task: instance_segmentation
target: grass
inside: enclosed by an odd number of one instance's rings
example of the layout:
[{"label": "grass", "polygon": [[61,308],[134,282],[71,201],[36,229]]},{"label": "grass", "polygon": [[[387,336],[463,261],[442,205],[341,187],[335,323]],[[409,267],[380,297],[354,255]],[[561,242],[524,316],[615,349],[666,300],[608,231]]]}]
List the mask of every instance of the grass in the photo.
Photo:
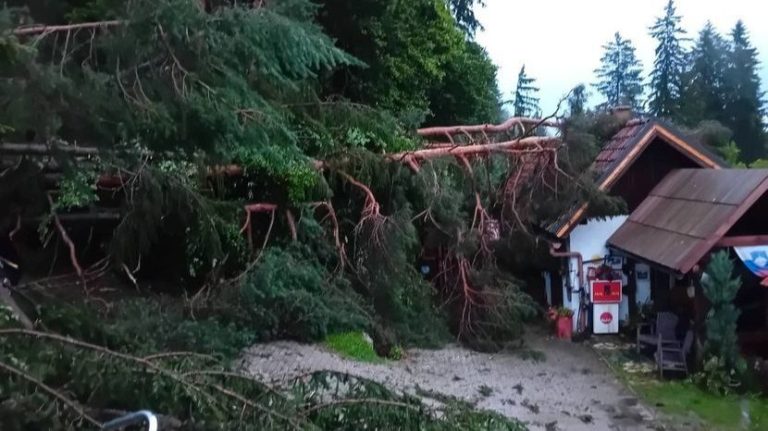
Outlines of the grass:
[{"label": "grass", "polygon": [[[648,404],[657,408],[668,415],[670,420],[689,422],[693,419],[700,422],[703,430],[721,431],[768,430],[768,399],[761,397],[741,397],[737,395],[721,396],[704,391],[689,380],[659,380],[655,369],[649,372],[637,371],[640,367],[626,366],[641,363],[651,366],[650,359],[638,356],[630,348],[629,350],[597,351],[604,358],[622,381]],[[746,402],[749,412],[750,424],[748,428],[743,428],[741,415],[743,402]]]},{"label": "grass", "polygon": [[377,355],[372,345],[366,337],[364,332],[351,332],[329,335],[323,343],[326,347],[348,358],[362,362],[375,363],[383,363],[385,359]]},{"label": "grass", "polygon": [[[735,396],[718,396],[704,391],[689,381],[640,381],[635,379],[634,387],[641,396],[667,413],[677,416],[688,416],[691,412],[713,430],[733,431],[743,430],[741,422],[742,398]],[[746,398],[750,420],[749,430],[768,430],[768,401],[764,398]]]}]

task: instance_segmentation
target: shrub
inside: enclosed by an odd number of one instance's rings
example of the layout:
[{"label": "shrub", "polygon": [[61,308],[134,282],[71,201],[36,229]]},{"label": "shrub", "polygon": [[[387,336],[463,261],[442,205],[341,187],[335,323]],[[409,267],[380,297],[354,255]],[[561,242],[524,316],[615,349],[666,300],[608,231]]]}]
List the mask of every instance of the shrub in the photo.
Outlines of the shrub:
[{"label": "shrub", "polygon": [[371,325],[370,318],[359,297],[353,292],[345,279],[333,275],[300,245],[294,245],[285,249],[274,247],[266,251],[260,264],[246,275],[240,287],[240,316],[243,323],[256,332],[261,340],[285,338],[307,341],[321,340],[330,333],[369,329]]},{"label": "shrub", "polygon": [[701,281],[704,294],[711,304],[705,323],[707,340],[704,347],[705,359],[704,369],[697,378],[707,389],[715,392],[724,393],[728,392],[736,386],[746,370],[746,364],[739,352],[737,336],[737,320],[740,313],[733,302],[741,286],[741,278],[732,278],[733,264],[724,250],[713,255],[705,273]]}]

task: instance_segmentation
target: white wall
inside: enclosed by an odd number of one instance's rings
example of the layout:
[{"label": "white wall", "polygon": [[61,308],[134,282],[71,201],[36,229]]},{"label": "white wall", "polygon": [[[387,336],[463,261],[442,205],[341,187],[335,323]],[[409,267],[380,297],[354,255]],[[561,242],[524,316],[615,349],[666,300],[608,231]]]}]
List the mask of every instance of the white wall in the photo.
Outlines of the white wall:
[{"label": "white wall", "polygon": [[[607,240],[626,220],[628,216],[622,215],[600,220],[596,219],[588,220],[586,224],[580,224],[573,230],[569,238],[570,244],[570,251],[581,253],[584,262],[603,258],[608,252],[606,245]],[[569,269],[570,283],[564,283],[563,290],[564,306],[573,310],[577,316],[579,305],[579,294],[578,289],[582,288],[578,279],[577,258],[571,258],[568,265]],[[586,276],[587,267],[594,264],[585,264],[582,269],[584,278]],[[568,285],[572,286],[571,301],[568,300]],[[578,320],[574,317],[574,331]]]}]

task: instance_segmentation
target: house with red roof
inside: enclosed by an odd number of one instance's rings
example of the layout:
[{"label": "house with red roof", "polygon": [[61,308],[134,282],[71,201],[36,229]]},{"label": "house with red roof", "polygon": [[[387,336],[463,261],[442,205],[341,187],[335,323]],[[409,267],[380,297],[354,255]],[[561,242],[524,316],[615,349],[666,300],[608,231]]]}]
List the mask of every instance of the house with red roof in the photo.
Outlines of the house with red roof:
[{"label": "house with red roof", "polygon": [[[608,240],[622,227],[653,191],[670,173],[682,169],[721,170],[726,164],[710,150],[663,121],[643,118],[634,118],[629,120],[603,147],[591,167],[598,189],[612,196],[620,197],[626,202],[627,214],[604,218],[590,218],[589,204],[579,202],[546,229],[553,245],[551,253],[562,260],[562,269],[559,274],[551,272],[544,274],[548,302],[552,305],[569,307],[577,317],[582,304],[590,301],[590,281],[595,278],[598,269],[610,266],[623,278],[623,293],[615,323],[628,319],[630,312],[652,300],[652,284],[658,285],[671,277],[668,273],[642,260],[633,260],[609,246]],[[574,330],[578,329],[578,319],[574,318]]]}]

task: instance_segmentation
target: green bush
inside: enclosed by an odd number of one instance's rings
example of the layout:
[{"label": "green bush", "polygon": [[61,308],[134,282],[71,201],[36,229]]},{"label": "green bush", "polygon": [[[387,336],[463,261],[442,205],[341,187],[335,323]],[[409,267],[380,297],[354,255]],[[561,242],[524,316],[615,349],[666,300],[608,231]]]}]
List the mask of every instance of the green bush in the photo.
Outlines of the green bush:
[{"label": "green bush", "polygon": [[735,306],[733,302],[741,286],[741,277],[732,278],[733,264],[724,250],[713,255],[701,281],[704,293],[711,305],[705,321],[706,331],[706,342],[704,347],[705,361],[704,368],[697,378],[708,390],[718,393],[728,393],[734,389],[744,377],[746,370],[746,363],[740,355],[737,336],[737,322],[740,312]]},{"label": "green bush", "polygon": [[240,313],[243,323],[256,332],[261,340],[268,340],[284,338],[306,341],[320,341],[330,333],[369,329],[371,321],[359,298],[351,289],[345,279],[333,275],[315,259],[309,255],[303,246],[294,245],[285,249],[274,247],[265,252],[260,264],[246,275],[240,287]]}]

